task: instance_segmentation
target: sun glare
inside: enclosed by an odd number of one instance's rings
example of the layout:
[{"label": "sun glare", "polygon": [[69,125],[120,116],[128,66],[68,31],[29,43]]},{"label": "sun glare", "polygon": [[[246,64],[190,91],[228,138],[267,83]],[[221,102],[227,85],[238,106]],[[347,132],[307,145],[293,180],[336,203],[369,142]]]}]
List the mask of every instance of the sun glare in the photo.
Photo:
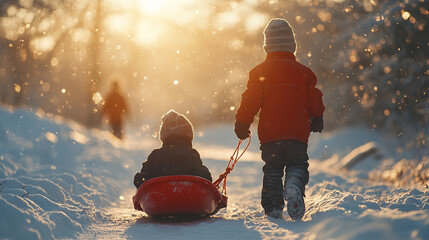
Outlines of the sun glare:
[{"label": "sun glare", "polygon": [[114,14],[116,15],[112,15],[106,18],[106,24],[112,32],[119,33],[127,34],[129,33],[132,25],[132,19],[128,16],[124,14]]},{"label": "sun glare", "polygon": [[164,32],[165,30],[165,25],[155,22],[144,21],[140,21],[137,25],[136,29],[136,33],[135,37],[138,43],[145,45],[148,45],[155,44]]},{"label": "sun glare", "polygon": [[138,6],[141,11],[148,14],[153,14],[161,12],[168,4],[168,0],[139,0],[138,2]]},{"label": "sun glare", "polygon": [[[131,36],[137,45],[158,47],[170,41],[166,34],[171,34],[176,26],[186,27],[191,33],[196,29],[206,30],[215,27],[217,32],[226,29],[231,29],[243,22],[247,32],[254,32],[263,28],[268,18],[266,14],[255,12],[254,9],[258,0],[248,0],[239,4],[234,2],[227,6],[231,6],[221,11],[217,11],[216,4],[210,1],[192,0],[124,0],[118,1],[110,0],[106,0],[112,9],[119,9],[119,13],[109,16],[105,21],[107,28],[114,34],[120,33]],[[238,49],[240,45],[234,43],[234,49]],[[132,11],[132,14],[127,13]],[[252,11],[252,14],[247,14]]]}]

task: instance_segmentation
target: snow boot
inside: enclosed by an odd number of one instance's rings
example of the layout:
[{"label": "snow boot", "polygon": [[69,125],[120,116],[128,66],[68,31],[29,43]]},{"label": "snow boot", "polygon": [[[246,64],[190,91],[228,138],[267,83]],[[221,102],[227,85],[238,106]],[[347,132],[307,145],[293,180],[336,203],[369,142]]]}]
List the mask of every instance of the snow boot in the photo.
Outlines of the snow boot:
[{"label": "snow boot", "polygon": [[300,190],[296,187],[292,186],[287,186],[285,189],[284,193],[284,197],[287,202],[287,211],[289,216],[294,220],[300,220],[304,216],[305,210],[305,205],[303,197]]},{"label": "snow boot", "polygon": [[268,216],[276,219],[280,219],[283,218],[283,211],[280,209],[275,209],[273,210],[266,215]]}]

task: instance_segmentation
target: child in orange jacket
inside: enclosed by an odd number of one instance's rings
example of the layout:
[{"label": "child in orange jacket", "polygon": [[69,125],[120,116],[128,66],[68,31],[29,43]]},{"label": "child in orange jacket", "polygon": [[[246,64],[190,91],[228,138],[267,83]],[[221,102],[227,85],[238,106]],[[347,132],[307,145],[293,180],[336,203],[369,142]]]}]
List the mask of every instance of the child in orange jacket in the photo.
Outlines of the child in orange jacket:
[{"label": "child in orange jacket", "polygon": [[[311,69],[296,61],[295,55],[296,49],[296,44],[293,30],[287,21],[283,19],[272,19],[265,28],[264,33],[265,38],[264,49],[267,54],[266,60],[250,71],[246,90],[242,95],[241,104],[236,114],[235,131],[238,138],[243,139],[247,138],[250,133],[249,129],[254,120],[255,115],[259,112],[258,136],[261,144],[262,158],[265,163],[263,170],[264,174],[261,203],[267,215],[276,218],[283,217],[284,198],[287,202],[287,209],[289,216],[293,219],[301,219],[305,212],[304,196],[305,186],[309,180],[307,147],[310,132],[321,132],[323,128],[323,113],[325,109],[322,99],[322,92],[316,87],[317,79]],[[282,178],[285,173],[285,184],[283,185]]]},{"label": "child in orange jacket", "polygon": [[106,98],[105,102],[101,110],[103,114],[107,115],[111,129],[112,133],[121,140],[123,137],[123,115],[128,114],[128,106],[126,100],[121,92],[119,87],[119,83],[115,81],[112,84],[112,90],[108,94]]}]

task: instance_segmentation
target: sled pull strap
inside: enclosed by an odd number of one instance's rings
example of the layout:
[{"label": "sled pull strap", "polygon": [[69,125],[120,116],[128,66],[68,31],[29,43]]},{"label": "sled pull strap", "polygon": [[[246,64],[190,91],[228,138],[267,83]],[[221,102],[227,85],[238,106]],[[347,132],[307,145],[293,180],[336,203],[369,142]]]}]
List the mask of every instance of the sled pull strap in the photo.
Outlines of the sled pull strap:
[{"label": "sled pull strap", "polygon": [[250,134],[249,136],[249,140],[246,147],[244,149],[241,154],[239,154],[239,150],[240,146],[243,141],[242,139],[239,140],[237,146],[232,155],[226,168],[224,173],[219,176],[219,178],[212,184],[215,185],[218,189],[220,184],[223,180],[222,191],[220,191],[224,194],[226,194],[226,180],[227,176],[233,169],[238,160],[239,160],[246,151],[250,145],[251,139]]}]

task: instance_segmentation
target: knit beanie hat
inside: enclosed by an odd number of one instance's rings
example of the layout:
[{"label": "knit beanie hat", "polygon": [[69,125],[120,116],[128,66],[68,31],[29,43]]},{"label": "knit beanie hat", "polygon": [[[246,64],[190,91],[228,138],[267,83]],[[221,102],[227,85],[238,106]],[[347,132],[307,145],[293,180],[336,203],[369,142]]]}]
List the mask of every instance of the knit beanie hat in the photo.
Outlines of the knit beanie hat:
[{"label": "knit beanie hat", "polygon": [[160,140],[163,141],[168,138],[172,136],[178,136],[183,137],[188,140],[191,141],[193,140],[193,127],[189,120],[183,115],[178,113],[173,110],[169,110],[166,114],[162,116],[162,124],[161,124],[159,136],[160,136]]},{"label": "knit beanie hat", "polygon": [[272,52],[281,51],[289,52],[294,53],[296,52],[296,43],[293,30],[289,24],[285,19],[275,18],[269,22],[264,30],[264,49],[267,54]]}]

